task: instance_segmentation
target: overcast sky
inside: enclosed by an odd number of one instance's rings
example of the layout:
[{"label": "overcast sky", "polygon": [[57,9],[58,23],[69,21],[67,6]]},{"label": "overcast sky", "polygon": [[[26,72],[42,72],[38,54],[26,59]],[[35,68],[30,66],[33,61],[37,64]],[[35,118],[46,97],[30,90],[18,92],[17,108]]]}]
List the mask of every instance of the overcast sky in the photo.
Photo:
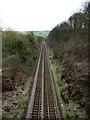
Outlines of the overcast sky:
[{"label": "overcast sky", "polygon": [[24,31],[44,30],[50,30],[58,24],[62,22],[63,21],[67,20],[72,14],[80,10],[80,9],[82,5],[86,0],[0,0],[0,23],[2,27],[9,27],[15,30]]}]

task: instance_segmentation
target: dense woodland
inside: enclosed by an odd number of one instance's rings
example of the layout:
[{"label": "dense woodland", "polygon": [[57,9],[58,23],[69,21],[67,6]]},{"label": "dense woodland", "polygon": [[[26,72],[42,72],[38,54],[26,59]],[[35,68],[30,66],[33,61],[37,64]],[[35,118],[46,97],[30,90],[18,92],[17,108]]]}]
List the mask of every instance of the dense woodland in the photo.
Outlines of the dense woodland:
[{"label": "dense woodland", "polygon": [[[18,81],[18,77],[21,77],[22,80],[22,75],[24,74],[28,76],[29,74],[29,73],[33,72],[33,68],[36,61],[38,55],[37,48],[38,45],[37,40],[34,36],[33,33],[24,34],[12,31],[4,31],[3,34],[3,48],[2,46],[3,50],[3,91],[11,89],[13,89],[12,82],[20,82],[23,80]],[[11,71],[11,75],[10,73]],[[10,81],[10,85],[9,83]]]},{"label": "dense woodland", "polygon": [[[63,87],[61,90],[61,95],[66,104],[70,104],[71,101],[76,102],[82,107],[79,109],[83,108],[87,113],[89,117],[90,115],[90,106],[89,91],[88,91],[90,87],[90,80],[89,82],[90,77],[88,61],[88,50],[89,52],[88,45],[88,41],[90,38],[90,1],[88,4],[87,1],[84,5],[84,9],[77,13],[75,13],[71,16],[70,16],[68,20],[63,22],[59,24],[53,29],[49,33],[47,42],[49,45],[54,54],[53,59],[54,61],[58,61],[55,63],[59,63],[57,70],[57,71],[61,77],[62,82],[63,80],[64,85],[60,85],[60,81],[59,83],[58,81],[59,87]],[[69,117],[72,118],[72,117],[76,118],[80,117],[80,115],[70,116],[68,113],[67,115],[68,119]],[[74,111],[75,113],[78,109],[76,108],[76,111]]]},{"label": "dense woodland", "polygon": [[[2,32],[2,68],[3,72],[2,77],[2,82],[3,100],[3,117],[8,118],[13,118],[18,116],[18,114],[20,115],[20,113],[21,112],[22,115],[22,109],[23,111],[28,102],[29,93],[30,85],[29,86],[31,79],[29,81],[29,79],[34,73],[37,60],[39,53],[39,44],[37,39],[32,32],[24,33],[20,32],[16,32],[12,30],[8,31],[8,30]],[[23,99],[22,97],[24,97],[24,101]],[[20,110],[20,112],[19,113],[18,110]],[[26,88],[23,87],[27,86],[26,87]],[[17,109],[16,111],[14,110]],[[24,91],[24,95],[23,93]],[[26,96],[26,100],[25,98]],[[18,103],[18,107],[17,105]],[[22,117],[20,116],[18,117]]]}]

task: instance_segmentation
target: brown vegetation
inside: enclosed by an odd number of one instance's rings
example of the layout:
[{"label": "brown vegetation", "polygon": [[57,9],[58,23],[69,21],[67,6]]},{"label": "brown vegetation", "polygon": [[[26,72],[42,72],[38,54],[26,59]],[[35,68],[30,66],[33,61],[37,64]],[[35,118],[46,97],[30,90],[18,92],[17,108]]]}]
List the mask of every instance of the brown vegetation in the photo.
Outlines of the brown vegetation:
[{"label": "brown vegetation", "polygon": [[58,68],[57,69],[57,73],[61,74],[60,75],[60,79],[66,83],[68,85],[63,87],[61,91],[61,95],[65,102],[66,103],[70,102],[71,101],[77,102],[79,105],[87,111],[89,117],[88,105],[89,107],[89,95],[88,90],[90,87],[90,83],[89,78],[90,80],[90,74],[88,68],[88,36],[90,31],[89,31],[88,27],[90,18],[89,19],[90,7],[90,3],[86,3],[84,8],[83,12],[76,13],[71,16],[68,20],[67,22],[64,22],[59,25],[58,25],[50,32],[48,37],[48,41],[47,41],[54,54],[53,58],[54,62],[56,60],[59,64]]}]

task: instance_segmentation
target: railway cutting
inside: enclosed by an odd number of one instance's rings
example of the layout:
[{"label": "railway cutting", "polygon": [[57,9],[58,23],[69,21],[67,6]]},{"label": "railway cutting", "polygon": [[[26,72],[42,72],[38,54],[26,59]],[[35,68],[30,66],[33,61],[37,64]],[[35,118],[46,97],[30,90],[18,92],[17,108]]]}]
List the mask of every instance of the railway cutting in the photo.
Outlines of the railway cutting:
[{"label": "railway cutting", "polygon": [[60,113],[58,105],[57,98],[54,85],[53,79],[50,67],[48,58],[46,44],[44,40],[41,45],[41,47],[39,59],[37,65],[36,73],[35,74],[34,81],[31,94],[29,102],[27,111],[26,116],[26,118],[31,119],[60,119]]}]

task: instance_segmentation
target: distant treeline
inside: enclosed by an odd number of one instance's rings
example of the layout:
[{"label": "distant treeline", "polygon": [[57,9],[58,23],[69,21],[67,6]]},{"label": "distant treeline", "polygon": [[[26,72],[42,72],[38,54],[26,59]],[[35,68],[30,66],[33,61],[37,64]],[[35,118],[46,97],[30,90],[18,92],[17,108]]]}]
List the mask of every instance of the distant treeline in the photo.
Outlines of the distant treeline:
[{"label": "distant treeline", "polygon": [[33,31],[33,34],[36,36],[47,37],[49,33],[49,31]]}]

